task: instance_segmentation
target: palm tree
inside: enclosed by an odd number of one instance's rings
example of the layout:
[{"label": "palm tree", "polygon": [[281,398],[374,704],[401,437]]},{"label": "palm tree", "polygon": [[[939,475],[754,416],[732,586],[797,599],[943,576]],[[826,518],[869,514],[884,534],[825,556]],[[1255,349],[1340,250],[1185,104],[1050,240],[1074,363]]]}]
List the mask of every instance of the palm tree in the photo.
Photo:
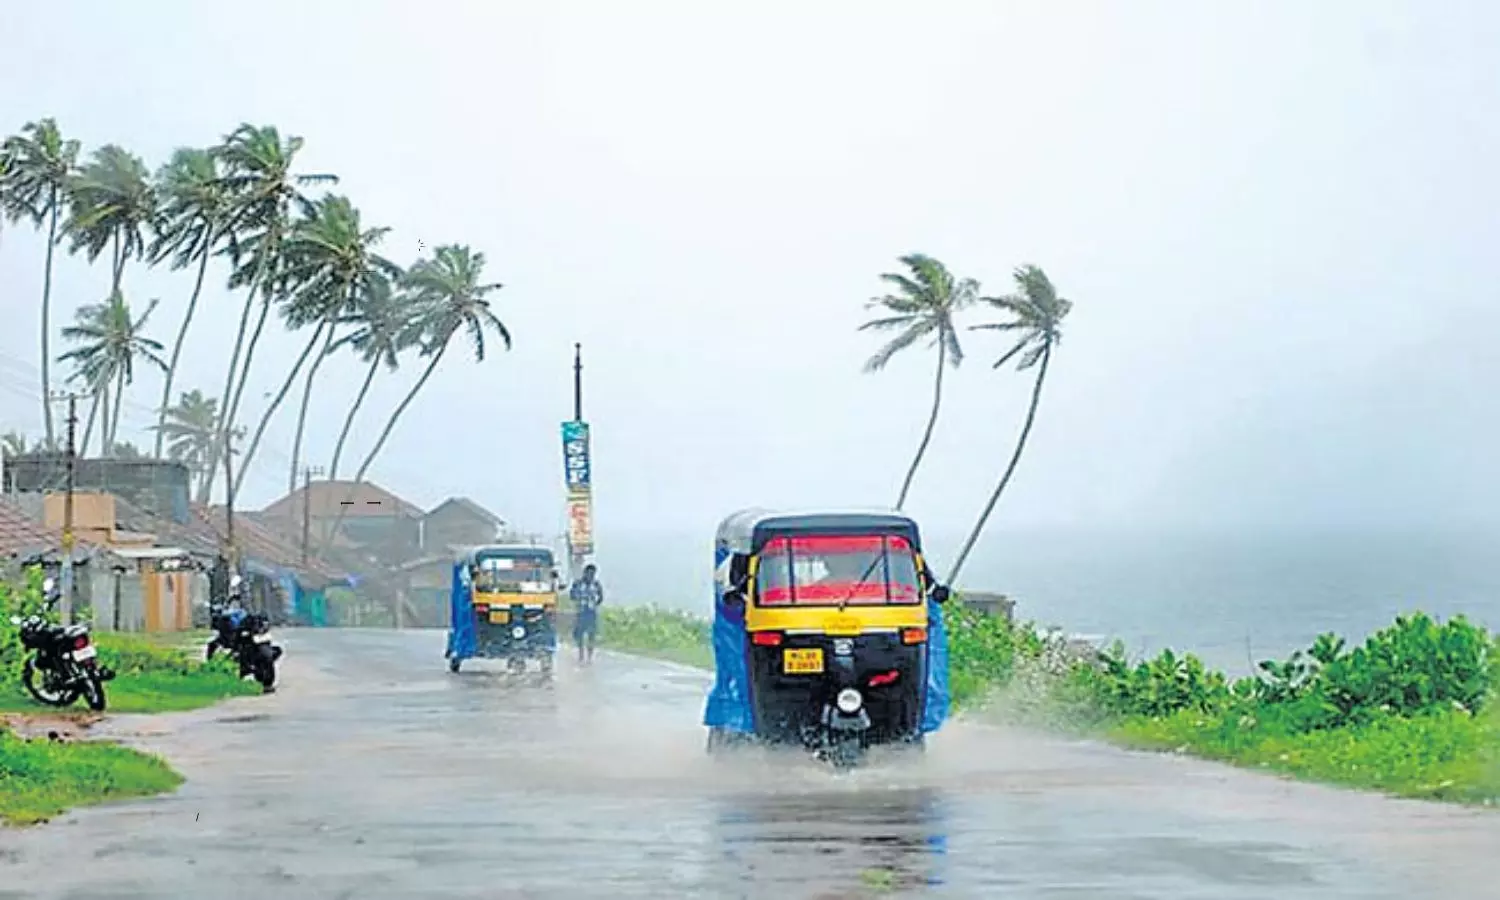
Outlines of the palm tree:
[{"label": "palm tree", "polygon": [[[421,355],[429,359],[428,365],[395,409],[356,473],[353,485],[361,483],[398,421],[428,381],[460,329],[468,335],[476,363],[485,359],[487,330],[492,330],[499,336],[507,350],[512,346],[509,331],[492,310],[486,296],[503,287],[498,283],[482,283],[485,255],[463,245],[444,245],[435,249],[433,258],[418,260],[406,273],[403,282],[416,308],[422,334]],[[342,505],[329,534],[338,535],[346,506]]]},{"label": "palm tree", "polygon": [[[72,361],[77,367],[78,378],[96,391],[96,408],[103,413],[102,444],[106,455],[116,446],[121,405],[125,388],[133,382],[135,364],[138,358],[164,371],[167,366],[160,356],[164,345],[144,334],[145,326],[159,301],[153,300],[139,319],[133,319],[128,305],[121,294],[115,292],[108,303],[87,305],[76,310],[76,324],[63,329],[62,337],[80,345],[59,357],[59,361]],[[113,391],[113,410],[109,408],[109,391]],[[89,426],[91,431],[94,417],[91,412]]]},{"label": "palm tree", "polygon": [[197,262],[197,271],[193,289],[174,342],[160,399],[153,458],[161,458],[166,434],[165,426],[175,378],[186,337],[194,317],[203,286],[209,259],[224,240],[232,196],[221,175],[217,159],[211,150],[180,147],[157,175],[162,204],[160,229],[150,251],[151,262],[158,263],[170,258],[173,270],[180,270]]},{"label": "palm tree", "polygon": [[0,455],[7,457],[18,456],[27,453],[29,449],[28,441],[25,435],[19,431],[11,430],[0,436]]},{"label": "palm tree", "polygon": [[417,343],[420,335],[412,304],[405,295],[394,290],[390,280],[375,279],[360,300],[357,311],[345,317],[341,324],[355,327],[333,344],[332,351],[336,352],[346,346],[355,351],[368,364],[364,381],[347,415],[333,452],[327,478],[336,481],[343,450],[357,413],[365,400],[374,378],[382,364],[391,372],[399,370],[399,356],[403,351]]},{"label": "palm tree", "polygon": [[282,274],[293,291],[283,312],[293,330],[311,324],[316,325],[310,340],[262,417],[249,446],[241,460],[235,486],[238,491],[268,425],[304,365],[321,339],[323,347],[307,371],[292,451],[289,492],[295,491],[302,438],[315,375],[334,344],[338,323],[358,308],[358,301],[375,280],[400,277],[398,266],[374,252],[389,228],[363,228],[357,208],[344,196],[328,195],[315,203],[307,218],[297,223],[282,245]]},{"label": "palm tree", "polygon": [[1018,372],[1037,367],[1027,414],[1014,451],[1000,480],[959,553],[948,580],[949,585],[954,583],[1001,495],[1015,472],[1034,421],[1052,353],[1061,340],[1061,325],[1073,306],[1071,301],[1061,297],[1042,269],[1033,265],[1026,265],[1014,270],[1017,293],[995,298],[980,298],[984,302],[1008,314],[1009,318],[1004,321],[973,326],[975,330],[995,330],[1018,333],[1017,342],[993,364],[997,369],[1019,355]]},{"label": "palm tree", "polygon": [[[337,177],[329,174],[297,174],[292,171],[294,160],[304,143],[300,136],[282,136],[274,126],[240,125],[215,152],[225,168],[224,184],[234,194],[234,208],[226,236],[228,252],[236,267],[229,287],[248,289],[220,402],[220,448],[230,434],[251,368],[255,350],[274,300],[285,292],[288,283],[278,270],[282,242],[290,228],[294,207],[305,211],[311,205],[298,188],[312,184],[337,182]],[[218,466],[216,457],[200,490],[200,501],[206,503]],[[262,300],[254,330],[247,331],[258,292]]]},{"label": "palm tree", "polygon": [[26,217],[37,229],[47,222],[47,239],[41,307],[41,371],[44,439],[50,444],[55,438],[50,399],[50,302],[54,253],[58,238],[59,217],[65,200],[67,183],[74,169],[80,148],[78,141],[63,139],[55,120],[46,118],[24,125],[20,135],[7,137],[0,147],[9,163],[3,212],[12,223]]},{"label": "palm tree", "polygon": [[910,270],[910,275],[886,273],[879,277],[897,287],[897,293],[872,299],[867,306],[893,314],[864,323],[859,330],[898,331],[896,335],[865,363],[865,372],[882,370],[894,356],[926,337],[938,349],[932,408],[918,448],[902,484],[895,506],[898,510],[903,507],[914,478],[931,440],[940,410],[945,366],[959,366],[963,357],[955,326],[955,315],[974,301],[980,286],[972,279],[956,280],[941,262],[921,253],[900,257],[900,262]]},{"label": "palm tree", "polygon": [[139,158],[115,145],[107,145],[94,152],[90,162],[68,180],[70,212],[63,231],[71,237],[71,252],[82,252],[90,263],[94,263],[107,247],[112,248],[112,259],[110,297],[121,293],[124,267],[130,259],[143,257],[146,252],[145,229],[156,221],[155,194],[146,166]]},{"label": "palm tree", "polygon": [[219,413],[217,399],[206,396],[198,389],[180,393],[178,402],[167,409],[164,421],[157,426],[159,436],[165,441],[168,458],[185,464],[192,473],[200,479],[206,476],[216,439]]}]

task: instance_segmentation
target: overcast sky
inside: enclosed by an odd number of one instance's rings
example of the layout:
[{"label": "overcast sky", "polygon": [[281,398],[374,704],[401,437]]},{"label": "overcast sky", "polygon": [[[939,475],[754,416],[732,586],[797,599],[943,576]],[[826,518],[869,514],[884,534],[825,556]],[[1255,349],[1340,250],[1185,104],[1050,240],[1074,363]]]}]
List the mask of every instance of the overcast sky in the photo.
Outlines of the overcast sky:
[{"label": "overcast sky", "polygon": [[[369,223],[392,226],[386,253],[408,264],[423,245],[461,241],[485,252],[516,347],[477,366],[452,353],[371,472],[375,480],[423,505],[465,493],[529,528],[561,528],[560,420],[570,414],[572,342],[584,344],[600,541],[627,528],[707,528],[735,506],[890,503],[912,452],[929,402],[932,356],[919,347],[876,376],[859,372],[877,339],[854,330],[898,255],[925,251],[999,294],[1017,263],[1039,263],[1075,305],[1022,470],[995,523],[999,529],[1495,523],[1500,237],[1500,10],[1484,2],[1134,2],[730,3],[258,2],[253,12],[202,2],[56,0],[6,9],[0,129],[50,114],[88,149],[117,141],[158,166],[175,146],[211,144],[244,120],[306,137],[301,170],[336,172]],[[1012,447],[1029,387],[1025,376],[988,368],[1002,346],[973,332],[911,509],[955,529],[972,519]],[[21,226],[0,237],[0,428],[39,426],[35,394],[42,243]],[[210,288],[179,383],[218,393],[241,297]],[[323,464],[363,372],[352,360],[326,365],[309,434],[314,462]],[[128,272],[131,302],[162,298],[153,326],[168,341],[192,286],[187,274]],[[257,463],[246,505],[263,505],[284,491],[294,410],[286,409]],[[106,268],[59,262],[54,322],[106,293]],[[281,333],[264,347],[250,399],[256,416],[301,344]],[[355,436],[360,457],[418,369],[379,382]],[[149,376],[129,395],[126,430],[142,444],[160,383]]]}]

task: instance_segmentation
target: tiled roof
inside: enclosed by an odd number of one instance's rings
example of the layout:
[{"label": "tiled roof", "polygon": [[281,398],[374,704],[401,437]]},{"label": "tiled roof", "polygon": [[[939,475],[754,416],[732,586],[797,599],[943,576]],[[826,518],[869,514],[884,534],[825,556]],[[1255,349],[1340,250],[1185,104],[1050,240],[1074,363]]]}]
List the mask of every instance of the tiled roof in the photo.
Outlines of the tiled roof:
[{"label": "tiled roof", "polygon": [[218,554],[221,542],[217,534],[196,517],[191,517],[187,523],[180,524],[168,519],[153,515],[123,499],[116,497],[115,514],[117,528],[153,534],[157,545],[177,547],[197,556],[212,557]]},{"label": "tiled roof", "polygon": [[[31,517],[18,505],[8,498],[0,496],[0,556],[27,556],[59,553],[61,546],[61,535],[59,531],[49,529]],[[92,549],[84,541],[76,541],[75,549]]]},{"label": "tiled roof", "polygon": [[348,481],[325,481],[313,481],[306,492],[301,487],[264,508],[263,512],[294,521],[301,521],[305,493],[311,508],[311,515],[316,518],[333,518],[338,516],[341,508],[345,509],[344,515],[349,518],[368,516],[402,516],[420,518],[425,514],[421,508],[372,483]]},{"label": "tiled roof", "polygon": [[461,508],[477,518],[497,526],[506,524],[504,520],[500,517],[468,497],[456,496],[447,499],[426,514],[428,516],[434,516],[440,511],[450,506]]},{"label": "tiled roof", "polygon": [[[301,549],[254,519],[240,515],[235,516],[235,541],[241,554],[272,566],[289,570],[302,579],[312,582],[332,582],[343,581],[347,575],[311,556],[306,566],[301,563]],[[192,512],[194,516],[217,534],[224,534],[227,523],[223,507],[208,508],[194,505]]]}]

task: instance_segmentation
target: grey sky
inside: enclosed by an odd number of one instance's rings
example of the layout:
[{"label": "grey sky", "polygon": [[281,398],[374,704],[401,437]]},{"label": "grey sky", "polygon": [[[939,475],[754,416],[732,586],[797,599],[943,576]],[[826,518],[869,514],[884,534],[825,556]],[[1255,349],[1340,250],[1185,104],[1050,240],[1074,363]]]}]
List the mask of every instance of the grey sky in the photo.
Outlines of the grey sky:
[{"label": "grey sky", "polygon": [[[336,172],[369,221],[395,227],[386,250],[405,264],[423,243],[465,241],[486,252],[517,347],[477,368],[453,356],[399,429],[372,476],[422,503],[465,492],[532,528],[561,526],[559,419],[567,415],[571,342],[585,342],[600,529],[704,527],[736,505],[890,502],[917,437],[930,389],[930,358],[915,352],[874,377],[858,371],[877,341],[855,331],[877,279],[904,252],[925,251],[1000,293],[1014,264],[1040,263],[1076,305],[1029,455],[996,527],[1496,521],[1496,212],[1500,207],[1499,13],[1486,3],[818,3],[495,3],[261,2],[251,16],[202,2],[55,2],[7,9],[8,55],[0,60],[0,128],[51,114],[88,148],[117,141],[158,165],[175,145],[211,143],[244,120],[306,136],[303,170]],[[955,529],[972,519],[1011,447],[1029,386],[1023,377],[988,370],[997,344],[975,333],[911,507]],[[35,427],[34,378],[41,243],[20,228],[1,239],[0,424]],[[211,290],[181,382],[217,393],[240,298]],[[328,367],[311,430],[314,462],[323,462],[361,374],[352,362]],[[192,285],[188,276],[128,274],[132,301],[161,296],[157,333],[166,340]],[[292,415],[284,415],[250,488],[255,506],[283,490]],[[67,261],[57,279],[59,318],[102,295],[107,275]],[[356,435],[362,451],[416,371],[382,382]],[[132,394],[127,427],[146,423],[158,388],[150,379]],[[289,364],[301,339],[283,336],[262,352]],[[278,375],[264,365],[255,399]]]}]

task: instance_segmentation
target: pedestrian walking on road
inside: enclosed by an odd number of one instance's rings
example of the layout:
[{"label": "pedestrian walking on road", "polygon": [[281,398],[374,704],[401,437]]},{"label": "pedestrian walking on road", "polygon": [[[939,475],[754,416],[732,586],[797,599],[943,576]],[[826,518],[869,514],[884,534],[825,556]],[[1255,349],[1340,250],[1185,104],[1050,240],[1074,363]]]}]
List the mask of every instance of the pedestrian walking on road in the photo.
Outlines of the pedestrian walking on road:
[{"label": "pedestrian walking on road", "polygon": [[593,563],[584,567],[582,574],[570,588],[570,597],[575,605],[576,614],[573,635],[578,651],[579,663],[590,664],[593,656],[598,624],[598,610],[604,601],[604,589],[596,577],[597,569]]}]

